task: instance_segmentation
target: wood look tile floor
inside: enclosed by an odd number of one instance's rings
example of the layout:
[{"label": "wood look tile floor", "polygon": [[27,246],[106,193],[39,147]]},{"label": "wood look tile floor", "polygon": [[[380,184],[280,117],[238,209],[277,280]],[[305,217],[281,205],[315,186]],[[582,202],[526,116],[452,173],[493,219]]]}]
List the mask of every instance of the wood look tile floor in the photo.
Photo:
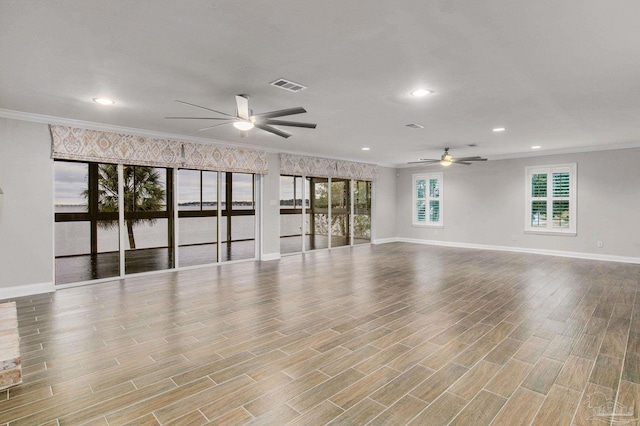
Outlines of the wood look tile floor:
[{"label": "wood look tile floor", "polygon": [[194,425],[211,424],[530,425],[636,424],[640,413],[640,265],[513,253],[434,247],[402,243],[391,243],[308,253],[269,262],[248,262],[126,279],[17,299],[24,381],[20,386],[0,392],[0,425]]}]

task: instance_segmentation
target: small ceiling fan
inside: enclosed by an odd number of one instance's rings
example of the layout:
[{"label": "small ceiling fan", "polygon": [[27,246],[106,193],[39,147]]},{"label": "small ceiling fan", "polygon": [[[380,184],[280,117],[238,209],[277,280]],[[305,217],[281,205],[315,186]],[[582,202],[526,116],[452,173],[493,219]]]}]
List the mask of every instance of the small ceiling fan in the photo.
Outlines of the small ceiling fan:
[{"label": "small ceiling fan", "polygon": [[466,165],[473,164],[470,162],[479,161],[487,161],[487,158],[483,158],[479,156],[467,157],[456,158],[452,157],[449,153],[449,148],[444,148],[444,153],[440,159],[421,159],[418,161],[410,162],[407,164],[432,164],[439,163],[443,166],[448,166],[454,163]]},{"label": "small ceiling fan", "polygon": [[179,100],[177,102],[192,106],[220,114],[225,117],[164,117],[168,119],[218,120],[223,122],[197,130],[204,131],[220,126],[231,124],[241,131],[241,136],[244,137],[247,131],[255,127],[282,137],[287,138],[292,135],[272,126],[287,126],[309,128],[316,128],[316,124],[273,119],[277,117],[281,117],[303,113],[307,113],[305,109],[301,107],[297,107],[257,114],[253,115],[252,111],[249,107],[249,98],[245,95],[236,95],[236,116],[209,108]]}]

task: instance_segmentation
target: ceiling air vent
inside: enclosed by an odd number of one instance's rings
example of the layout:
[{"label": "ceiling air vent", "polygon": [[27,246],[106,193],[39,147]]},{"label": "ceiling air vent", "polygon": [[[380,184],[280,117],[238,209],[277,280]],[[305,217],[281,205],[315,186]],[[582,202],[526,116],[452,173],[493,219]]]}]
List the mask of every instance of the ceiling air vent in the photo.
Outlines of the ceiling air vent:
[{"label": "ceiling air vent", "polygon": [[414,129],[421,129],[425,127],[421,125],[416,123],[409,123],[411,124],[407,124],[404,126]]},{"label": "ceiling air vent", "polygon": [[303,90],[307,88],[306,86],[287,80],[283,79],[279,79],[269,84],[288,91],[294,92],[298,92]]}]

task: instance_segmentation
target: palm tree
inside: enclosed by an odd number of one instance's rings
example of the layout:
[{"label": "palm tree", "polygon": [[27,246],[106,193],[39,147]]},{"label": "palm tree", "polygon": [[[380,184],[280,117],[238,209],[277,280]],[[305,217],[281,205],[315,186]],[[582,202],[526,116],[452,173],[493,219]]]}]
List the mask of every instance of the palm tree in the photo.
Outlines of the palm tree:
[{"label": "palm tree", "polygon": [[[166,193],[160,174],[155,168],[148,166],[124,166],[124,206],[129,245],[132,250],[136,248],[133,226],[146,221],[150,224],[154,224],[157,219],[126,218],[128,212],[152,212],[162,210],[165,204]],[[117,165],[109,164],[100,164],[98,168],[98,212],[118,212],[119,203],[118,194],[118,178]],[[106,229],[111,229],[118,226],[118,221],[100,221],[98,225]],[[89,199],[89,190],[84,190],[82,194],[85,198]]]}]

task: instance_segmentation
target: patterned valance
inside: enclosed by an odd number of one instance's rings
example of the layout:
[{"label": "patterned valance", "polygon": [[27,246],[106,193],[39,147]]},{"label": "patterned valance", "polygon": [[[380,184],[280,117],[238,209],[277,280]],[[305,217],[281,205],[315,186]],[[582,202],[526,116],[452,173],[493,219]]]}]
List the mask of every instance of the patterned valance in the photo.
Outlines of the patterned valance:
[{"label": "patterned valance", "polygon": [[188,143],[184,143],[184,167],[205,170],[225,171],[264,174],[268,173],[268,164],[266,152],[242,148],[229,147]]},{"label": "patterned valance", "polygon": [[354,162],[332,159],[286,154],[280,154],[280,170],[282,174],[299,175],[319,177],[325,177],[344,178],[362,180],[376,180],[378,173],[378,166],[374,164]]},{"label": "patterned valance", "polygon": [[168,139],[140,136],[55,125],[50,125],[52,137],[52,158],[59,159],[124,164],[177,168],[181,167],[208,170],[264,174],[268,172],[267,154],[263,152],[244,148],[227,147],[176,141]]}]

